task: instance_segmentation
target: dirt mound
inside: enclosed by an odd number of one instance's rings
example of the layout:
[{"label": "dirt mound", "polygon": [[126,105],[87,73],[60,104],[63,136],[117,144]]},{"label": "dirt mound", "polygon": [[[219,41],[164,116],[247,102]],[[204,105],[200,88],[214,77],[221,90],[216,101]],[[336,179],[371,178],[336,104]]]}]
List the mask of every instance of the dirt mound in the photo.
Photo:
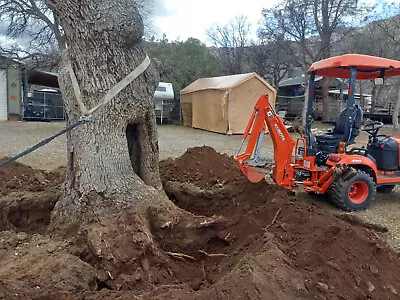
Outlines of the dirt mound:
[{"label": "dirt mound", "polygon": [[[60,172],[46,172],[39,170],[35,170],[30,167],[17,162],[12,162],[12,163],[0,169],[0,195],[4,195],[10,192],[15,191],[31,191],[35,192],[40,191],[44,191],[49,188],[56,186],[60,183],[63,177],[60,174]],[[0,159],[0,163],[5,161],[9,158],[5,157]]]},{"label": "dirt mound", "polygon": [[[285,190],[265,182],[251,183],[242,175],[232,159],[208,147],[188,149],[181,158],[161,162],[162,181],[167,194],[181,209],[171,210],[161,207],[149,208],[145,216],[129,212],[97,220],[80,229],[71,239],[63,240],[52,231],[52,237],[7,231],[0,232],[3,247],[0,251],[0,298],[58,298],[67,295],[77,299],[351,299],[400,299],[400,257],[378,238],[375,232],[384,229],[361,223],[353,218],[340,219],[322,208],[297,199]],[[2,216],[18,225],[27,216],[13,212],[12,217]],[[43,198],[42,192],[23,192]],[[1,199],[7,199],[15,190]]]},{"label": "dirt mound", "polygon": [[174,160],[170,159],[161,162],[160,167],[161,177],[164,182],[171,181],[188,182],[199,187],[209,188],[223,184],[233,183],[244,180],[235,164],[232,164],[232,158],[226,155],[221,155],[212,148],[207,146],[200,147],[190,148],[180,157]]},{"label": "dirt mound", "polygon": [[[30,167],[17,162],[12,163],[0,169],[0,213],[2,217],[0,220],[0,230],[7,230],[14,229],[18,231],[35,232],[43,232],[50,221],[51,213],[60,195],[60,186],[64,176],[64,170],[60,169],[59,172],[46,172],[39,170],[35,170]],[[8,158],[1,158],[0,162],[4,161]]]},{"label": "dirt mound", "polygon": [[[189,149],[185,155],[175,161],[170,161],[162,163],[162,179],[168,195],[181,207],[194,213],[209,216],[223,216],[224,230],[219,230],[218,244],[213,240],[205,244],[205,251],[212,253],[218,252],[229,255],[214,266],[209,266],[207,275],[212,281],[220,283],[231,279],[229,266],[240,264],[242,258],[250,253],[257,255],[263,252],[266,231],[272,233],[274,237],[268,241],[282,251],[283,264],[289,266],[300,274],[296,280],[300,282],[300,290],[306,293],[303,297],[325,297],[329,299],[381,298],[395,299],[400,291],[400,270],[399,255],[390,250],[370,229],[376,228],[342,221],[330,213],[316,206],[298,200],[279,187],[262,182],[254,184],[240,178],[241,174],[233,161],[207,147]],[[159,238],[166,241],[162,246],[170,250],[176,250],[176,244],[171,244],[174,235],[180,241],[188,240],[186,236],[180,236],[178,231],[173,231],[168,237]],[[194,255],[189,244],[182,242],[179,248]],[[221,243],[221,234],[229,236],[226,244]],[[203,177],[199,170],[210,170]],[[225,169],[228,176],[225,182],[223,177]],[[195,179],[195,185],[188,183],[191,178]],[[215,185],[216,179],[222,183]],[[284,283],[290,284],[290,280]]]},{"label": "dirt mound", "polygon": [[69,241],[60,241],[39,235],[29,235],[25,233],[16,233],[9,231],[0,232],[1,248],[0,253],[1,257],[0,280],[0,299],[68,299],[67,295],[75,295],[85,291],[90,290],[96,287],[96,272],[92,267],[67,251],[66,250]]}]

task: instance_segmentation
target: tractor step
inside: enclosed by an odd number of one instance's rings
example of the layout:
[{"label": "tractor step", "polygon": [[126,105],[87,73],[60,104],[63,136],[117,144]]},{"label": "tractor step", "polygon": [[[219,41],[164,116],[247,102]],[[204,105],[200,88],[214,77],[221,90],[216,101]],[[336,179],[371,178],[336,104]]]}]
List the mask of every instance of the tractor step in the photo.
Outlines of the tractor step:
[{"label": "tractor step", "polygon": [[390,174],[379,174],[377,179],[378,185],[382,185],[380,184],[386,185],[384,184],[389,185],[400,184],[400,171],[395,172]]},{"label": "tractor step", "polygon": [[400,178],[400,171],[397,172],[396,172],[389,174],[380,174],[379,173],[378,178]]}]

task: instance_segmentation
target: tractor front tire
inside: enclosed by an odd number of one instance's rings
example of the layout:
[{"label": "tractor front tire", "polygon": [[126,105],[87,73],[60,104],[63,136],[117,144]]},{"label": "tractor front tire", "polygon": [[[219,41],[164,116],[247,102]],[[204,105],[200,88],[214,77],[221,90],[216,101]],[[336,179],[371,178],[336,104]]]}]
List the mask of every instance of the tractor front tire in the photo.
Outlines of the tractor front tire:
[{"label": "tractor front tire", "polygon": [[377,192],[384,193],[391,193],[395,186],[396,185],[383,185],[378,187],[377,188]]},{"label": "tractor front tire", "polygon": [[373,180],[370,175],[361,170],[355,170],[356,174],[347,181],[340,177],[336,181],[332,183],[329,189],[329,197],[332,203],[338,207],[344,210],[349,211],[355,211],[365,209],[369,207],[372,202],[374,198],[375,192],[375,184]]}]

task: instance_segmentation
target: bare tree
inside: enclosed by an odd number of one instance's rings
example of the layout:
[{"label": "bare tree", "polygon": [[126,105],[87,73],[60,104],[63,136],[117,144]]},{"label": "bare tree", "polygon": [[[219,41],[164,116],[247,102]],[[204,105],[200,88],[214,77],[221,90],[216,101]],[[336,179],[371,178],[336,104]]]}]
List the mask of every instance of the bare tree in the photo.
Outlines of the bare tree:
[{"label": "bare tree", "polygon": [[270,42],[261,40],[259,44],[251,45],[253,46],[248,47],[249,57],[249,62],[251,66],[251,69],[258,73],[261,76],[271,82],[274,87],[277,88],[279,83],[286,75],[289,70],[293,65],[289,54],[286,50],[287,41],[275,42]]},{"label": "bare tree", "polygon": [[228,74],[238,74],[243,72],[243,63],[245,52],[245,48],[248,44],[249,40],[249,34],[250,26],[245,16],[239,16],[231,23],[223,26],[215,25],[207,30],[207,37],[213,42],[214,46],[218,47],[218,51],[217,51],[223,73]]},{"label": "bare tree", "polygon": [[259,33],[260,38],[269,42],[276,42],[282,40],[288,41],[287,50],[290,51],[297,63],[305,69],[314,61],[317,56],[314,52],[315,44],[315,39],[311,39],[313,32],[314,34],[312,13],[307,2],[297,1],[286,1],[270,9],[263,9],[264,25],[260,28]]},{"label": "bare tree", "polygon": [[[381,21],[376,20],[360,29],[356,29],[343,40],[343,46],[338,49],[338,51],[353,53],[357,53],[382,57],[391,58],[395,58],[396,51],[393,43],[387,36],[380,23]],[[370,114],[375,115],[377,105],[382,104],[382,96],[385,94],[384,91],[389,89],[389,87],[385,81],[385,85],[375,85],[373,81],[370,82],[372,95],[371,104],[371,109]]]},{"label": "bare tree", "polygon": [[397,88],[397,99],[396,99],[393,111],[392,119],[393,129],[397,131],[398,130],[400,129],[399,119],[400,101],[400,88],[398,83]]},{"label": "bare tree", "polygon": [[43,0],[0,0],[0,19],[3,24],[7,24],[7,36],[14,41],[9,47],[0,47],[1,54],[21,60],[27,60],[39,62],[45,62],[49,63],[49,59],[52,59],[50,65],[58,64],[58,55],[54,55],[57,49],[65,49],[65,42],[62,30],[58,20],[49,9]]},{"label": "bare tree", "polygon": [[[160,200],[161,181],[159,177],[157,133],[153,103],[153,95],[156,85],[155,71],[151,66],[119,94],[99,114],[93,115],[89,123],[69,133],[67,141],[68,151],[67,175],[63,195],[56,206],[54,222],[70,224],[117,213],[127,209],[138,209]],[[82,100],[88,108],[95,106],[106,92],[142,63],[146,56],[143,43],[143,23],[137,8],[129,0],[119,0],[111,2],[100,0],[81,1],[47,0],[48,4],[57,16],[62,26],[67,47],[62,54],[62,61],[59,71],[59,80],[69,124],[76,122],[82,114],[77,103],[76,94],[72,88],[71,73],[67,70],[70,63],[82,92]]]},{"label": "bare tree", "polygon": [[[400,17],[398,14],[394,17],[391,17],[380,20],[376,23],[385,34],[384,36],[389,40],[390,45],[386,48],[387,54],[386,52],[386,57],[397,59],[398,57],[398,52],[400,49]],[[396,99],[394,103],[394,107],[392,117],[393,130],[400,130],[399,120],[400,100],[400,90],[397,85],[397,95]],[[385,7],[391,11],[386,11],[386,17],[389,13],[392,14],[395,12],[400,13],[400,4],[392,4]]]},{"label": "bare tree", "polygon": [[[104,107],[102,113],[92,117],[91,122],[83,127],[68,134],[68,152],[69,162],[63,197],[57,204],[57,219],[74,220],[83,219],[87,216],[100,215],[130,207],[138,207],[143,204],[159,198],[157,189],[162,188],[158,171],[158,146],[152,95],[156,86],[156,81],[154,69],[150,67],[140,77],[116,96],[112,103]],[[82,102],[88,107],[93,107],[99,102],[104,93],[121,80],[140,64],[146,58],[143,43],[144,24],[135,3],[129,0],[120,0],[110,3],[102,0],[82,1],[40,0],[9,0],[1,2],[0,10],[4,21],[8,23],[8,34],[12,39],[26,35],[30,38],[30,45],[39,48],[55,40],[63,53],[59,73],[59,81],[67,114],[68,124],[76,122],[82,114],[77,103],[76,94],[71,87],[71,74],[66,66],[71,65],[82,91]],[[91,196],[100,201],[95,209],[86,203]]]},{"label": "bare tree", "polygon": [[[57,18],[48,7],[44,0],[0,0],[0,21],[7,26],[7,30],[6,34],[11,42],[6,45],[0,45],[0,54],[5,56],[23,61],[29,66],[36,67],[48,67],[53,68],[57,66],[60,60],[59,51],[65,49],[65,43],[64,34]],[[136,3],[143,19],[146,34],[150,37],[152,30],[151,25],[155,2],[154,0],[147,1],[143,0],[132,1],[132,3]]]},{"label": "bare tree", "polygon": [[[362,28],[354,30],[344,43],[348,48],[350,52],[360,53],[394,59],[398,59],[398,55],[400,48],[400,5],[396,3],[390,3],[384,2],[370,13],[370,23]],[[392,117],[392,122],[395,129],[399,129],[398,117],[400,104],[400,95],[397,88],[398,83],[395,79],[386,80],[384,85],[377,86],[372,82],[372,109],[371,113],[374,114],[375,110],[377,104],[382,104],[394,101],[394,107]],[[391,90],[396,88],[396,92]],[[390,97],[391,93],[394,97]]]},{"label": "bare tree", "polygon": [[[332,45],[340,40],[350,32],[346,27],[346,21],[351,16],[358,12],[357,0],[286,0],[270,9],[263,10],[265,21],[264,26],[260,32],[265,38],[275,40],[282,37],[287,40],[293,42],[290,44],[293,57],[298,57],[298,65],[302,66],[306,71],[312,62],[329,57],[331,55]],[[328,87],[326,80],[323,85],[323,120],[329,119]]]}]

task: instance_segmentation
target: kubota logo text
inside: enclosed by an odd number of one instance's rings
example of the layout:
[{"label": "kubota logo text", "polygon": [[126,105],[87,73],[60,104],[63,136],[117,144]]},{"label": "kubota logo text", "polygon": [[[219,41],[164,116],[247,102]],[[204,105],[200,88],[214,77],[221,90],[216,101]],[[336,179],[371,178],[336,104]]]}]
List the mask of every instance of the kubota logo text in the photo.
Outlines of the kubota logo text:
[{"label": "kubota logo text", "polygon": [[277,124],[274,124],[274,126],[279,136],[281,137],[282,141],[286,140],[285,139],[284,135],[283,134],[279,128]]}]

